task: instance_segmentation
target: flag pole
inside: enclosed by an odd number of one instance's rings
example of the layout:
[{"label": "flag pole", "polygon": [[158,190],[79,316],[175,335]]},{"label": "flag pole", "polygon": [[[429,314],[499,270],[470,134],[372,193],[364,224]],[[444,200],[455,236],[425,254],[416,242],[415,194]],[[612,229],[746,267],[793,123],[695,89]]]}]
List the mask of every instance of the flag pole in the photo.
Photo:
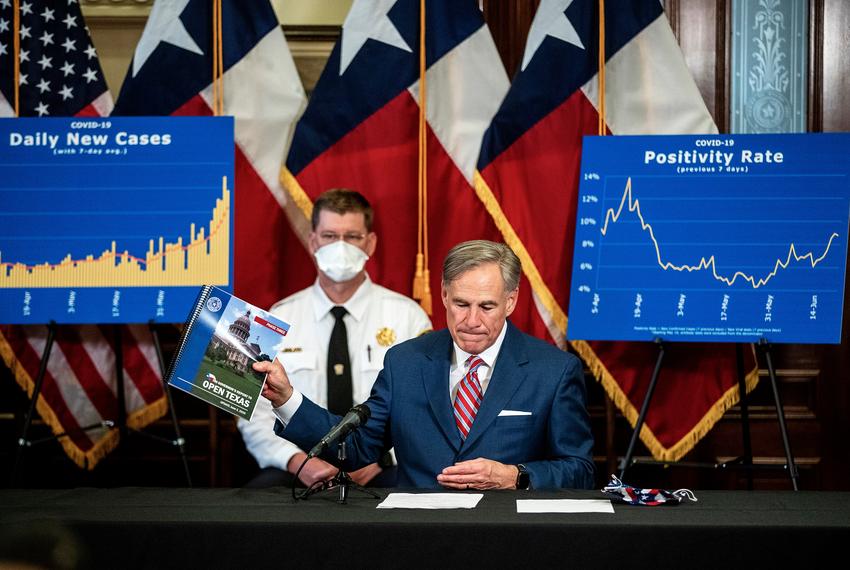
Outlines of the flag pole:
[{"label": "flag pole", "polygon": [[212,56],[212,107],[213,115],[217,115],[217,98],[218,82],[217,84],[218,71],[217,67],[218,61],[216,54],[216,47],[218,43],[217,30],[217,18],[218,14],[217,9],[217,1],[214,0],[212,4],[212,44],[211,48]]},{"label": "flag pole", "polygon": [[212,104],[214,117],[223,115],[223,60],[222,56],[223,50],[221,0],[214,0],[213,4],[212,25],[212,54],[213,58],[212,83]]},{"label": "flag pole", "polygon": [[223,66],[223,23],[222,0],[216,0],[218,14],[217,23],[217,32],[218,42],[216,46],[215,56],[218,60],[218,107],[217,116],[224,115],[224,88],[223,75],[224,71]]},{"label": "flag pole", "polygon": [[19,0],[13,0],[13,79],[14,105],[15,117],[20,117],[20,50],[20,13]]},{"label": "flag pole", "polygon": [[425,0],[420,0],[419,77],[418,173],[418,217],[416,270],[413,282],[413,298],[419,300],[422,308],[428,315],[432,315],[432,301],[430,287],[430,277],[428,253],[427,204],[427,121],[426,106],[427,92],[426,85],[427,63],[425,50],[426,24]]},{"label": "flag pole", "polygon": [[605,43],[605,0],[599,0],[599,13],[598,52],[599,56],[598,65],[598,81],[599,97],[598,101],[599,105],[598,110],[598,132],[599,136],[603,136],[607,134],[607,127],[605,119],[606,112],[605,105],[605,66],[606,62]]}]

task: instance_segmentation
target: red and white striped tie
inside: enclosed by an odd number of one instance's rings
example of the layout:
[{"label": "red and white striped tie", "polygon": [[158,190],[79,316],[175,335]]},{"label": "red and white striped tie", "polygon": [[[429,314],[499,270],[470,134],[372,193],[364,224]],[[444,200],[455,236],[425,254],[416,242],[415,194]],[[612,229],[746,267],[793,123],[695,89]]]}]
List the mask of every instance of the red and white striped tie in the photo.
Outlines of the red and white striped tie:
[{"label": "red and white striped tie", "polygon": [[481,387],[476,370],[485,362],[479,357],[474,355],[469,357],[466,362],[468,369],[467,373],[461,381],[454,402],[454,414],[457,426],[461,435],[462,439],[466,440],[481,403],[482,395]]}]

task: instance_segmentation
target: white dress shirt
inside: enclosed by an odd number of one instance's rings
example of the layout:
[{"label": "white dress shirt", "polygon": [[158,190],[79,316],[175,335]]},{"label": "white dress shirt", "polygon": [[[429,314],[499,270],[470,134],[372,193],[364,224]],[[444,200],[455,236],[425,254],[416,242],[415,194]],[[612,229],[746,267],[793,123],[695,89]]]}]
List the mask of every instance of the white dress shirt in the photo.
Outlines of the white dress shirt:
[{"label": "white dress shirt", "polygon": [[[501,331],[494,344],[489,347],[480,354],[477,355],[484,363],[478,368],[477,373],[483,396],[486,392],[498,354],[506,334],[507,326],[505,322]],[[461,381],[467,372],[466,362],[472,354],[461,349],[457,344],[453,342],[454,349],[453,354],[453,359],[449,373],[449,386],[451,401],[454,402]]]}]

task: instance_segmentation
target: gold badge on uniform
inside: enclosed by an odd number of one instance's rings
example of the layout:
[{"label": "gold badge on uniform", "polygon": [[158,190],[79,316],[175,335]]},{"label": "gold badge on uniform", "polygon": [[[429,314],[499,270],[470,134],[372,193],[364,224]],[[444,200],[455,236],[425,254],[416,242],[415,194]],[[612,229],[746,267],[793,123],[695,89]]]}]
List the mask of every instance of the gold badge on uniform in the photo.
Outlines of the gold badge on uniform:
[{"label": "gold badge on uniform", "polygon": [[376,339],[379,345],[383,347],[387,347],[392,346],[395,342],[397,337],[395,331],[388,327],[383,327],[378,330],[376,335]]},{"label": "gold badge on uniform", "polygon": [[340,376],[344,373],[344,365],[342,364],[334,364],[334,371],[335,375]]}]

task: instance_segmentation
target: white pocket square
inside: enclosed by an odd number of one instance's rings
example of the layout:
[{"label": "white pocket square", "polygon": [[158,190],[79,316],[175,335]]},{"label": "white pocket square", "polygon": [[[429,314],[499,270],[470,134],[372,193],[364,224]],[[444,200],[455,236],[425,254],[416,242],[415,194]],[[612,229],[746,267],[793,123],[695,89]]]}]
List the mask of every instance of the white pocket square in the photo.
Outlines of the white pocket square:
[{"label": "white pocket square", "polygon": [[532,415],[532,412],[528,411],[512,410],[504,409],[497,415],[501,417],[504,416],[528,416]]}]

